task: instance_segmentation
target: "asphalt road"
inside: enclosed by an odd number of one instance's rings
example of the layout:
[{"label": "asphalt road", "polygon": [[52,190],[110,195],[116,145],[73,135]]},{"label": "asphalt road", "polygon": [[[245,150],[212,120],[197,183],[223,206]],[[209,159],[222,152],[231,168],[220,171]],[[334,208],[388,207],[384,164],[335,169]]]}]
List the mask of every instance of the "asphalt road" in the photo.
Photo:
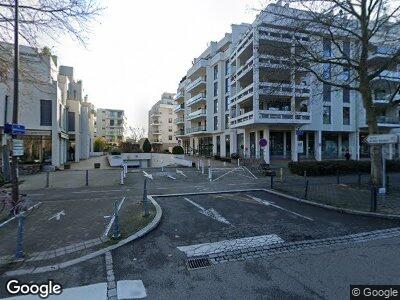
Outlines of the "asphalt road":
[{"label": "asphalt road", "polygon": [[[265,192],[247,192],[210,195],[197,194],[188,196],[156,197],[163,210],[163,217],[159,227],[140,240],[112,251],[113,265],[116,281],[125,280],[142,280],[150,299],[348,299],[350,284],[398,284],[400,259],[398,253],[400,238],[384,238],[362,243],[350,243],[321,248],[301,250],[292,253],[278,254],[260,258],[250,258],[242,261],[219,263],[206,268],[189,271],[186,266],[187,256],[176,247],[205,243],[217,243],[223,241],[263,235],[276,235],[285,242],[313,240],[395,227],[400,227],[400,222],[347,215],[297,203]],[[41,282],[51,278],[62,284],[64,288],[76,287],[107,281],[104,255],[75,266],[49,273],[18,277],[25,282]],[[44,198],[49,201],[82,197],[109,197],[108,192],[114,197],[129,192],[127,187],[105,189],[97,193],[88,189],[80,189],[68,194],[43,191],[41,195],[31,196]],[[0,277],[0,297],[7,297],[4,287],[8,278]],[[161,193],[155,185],[150,192]],[[207,187],[197,186],[199,193]],[[215,185],[215,189],[222,188]]]}]

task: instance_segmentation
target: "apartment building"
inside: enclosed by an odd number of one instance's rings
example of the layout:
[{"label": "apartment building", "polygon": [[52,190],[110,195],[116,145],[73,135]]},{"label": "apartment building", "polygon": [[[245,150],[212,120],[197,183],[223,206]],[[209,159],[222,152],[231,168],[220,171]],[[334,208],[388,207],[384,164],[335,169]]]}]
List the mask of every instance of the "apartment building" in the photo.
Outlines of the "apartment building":
[{"label": "apartment building", "polygon": [[[24,142],[24,156],[20,157],[20,163],[40,163],[58,168],[71,160],[78,161],[89,157],[89,153],[84,153],[79,150],[83,147],[77,145],[70,129],[72,125],[69,121],[70,112],[75,111],[75,103],[70,101],[79,102],[82,97],[74,94],[76,83],[73,78],[73,69],[69,67],[59,67],[57,57],[41,53],[35,48],[20,46],[20,70],[21,76],[20,85],[18,123],[26,126],[26,134],[19,137]],[[7,159],[8,155],[6,146],[9,142],[9,138],[4,132],[4,123],[12,123],[13,91],[13,74],[9,74],[0,84],[0,132],[2,143],[2,165]],[[2,43],[0,54],[4,59],[12,60],[12,44]],[[80,115],[75,123],[80,125],[79,129],[84,132],[93,130],[84,126],[86,116]],[[92,141],[81,138],[80,142],[87,144],[89,148]]]},{"label": "apartment building", "polygon": [[[176,134],[182,141],[185,151],[190,154],[228,156],[235,152],[245,157],[263,157],[267,163],[272,159],[290,159],[296,162],[300,157],[319,160],[341,158],[348,149],[355,160],[369,156],[369,149],[365,141],[367,130],[365,111],[360,94],[349,90],[336,90],[319,82],[305,69],[292,67],[290,59],[296,41],[309,42],[310,37],[306,34],[288,27],[285,22],[277,22],[270,10],[283,9],[292,14],[295,10],[286,6],[271,4],[257,16],[252,24],[233,25],[231,33],[227,34],[218,42],[212,42],[206,50],[193,61],[193,65],[182,79],[178,87],[175,112],[182,125]],[[400,132],[399,105],[388,105],[386,87],[400,82],[398,66],[394,66],[377,79],[373,87],[375,97],[374,102],[381,105],[381,115],[378,120],[381,133]],[[389,158],[400,157],[400,145],[389,145],[386,150]],[[320,46],[324,53],[334,48],[329,40],[321,39]],[[385,53],[377,47],[370,59],[384,59]],[[259,142],[264,137],[268,142],[266,149],[261,149]],[[351,43],[343,40],[343,49],[351,50]]]},{"label": "apartment building", "polygon": [[124,141],[124,136],[126,129],[127,124],[125,115],[124,110],[111,109],[107,109],[99,108],[96,114],[96,136],[105,138],[109,142],[118,145],[119,143]]},{"label": "apartment building", "polygon": [[175,94],[171,93],[163,93],[160,100],[149,110],[148,115],[148,136],[149,140],[152,145],[154,151],[162,151],[167,150],[171,152],[173,147],[178,144],[175,135],[176,130],[177,132],[177,124],[180,124],[183,119],[175,118],[173,110],[175,109],[175,104],[174,100]]}]

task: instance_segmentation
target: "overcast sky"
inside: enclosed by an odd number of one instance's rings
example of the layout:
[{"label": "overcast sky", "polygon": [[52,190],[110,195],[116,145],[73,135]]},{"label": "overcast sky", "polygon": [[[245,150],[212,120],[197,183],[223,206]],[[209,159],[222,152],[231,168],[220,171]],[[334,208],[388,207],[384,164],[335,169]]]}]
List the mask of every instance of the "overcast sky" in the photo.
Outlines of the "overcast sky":
[{"label": "overcast sky", "polygon": [[147,113],[153,104],[158,101],[162,92],[176,92],[179,81],[190,67],[192,59],[204,51],[208,42],[222,38],[225,32],[230,31],[230,25],[234,23],[252,22],[256,14],[253,8],[260,8],[260,0],[101,0],[106,9],[94,26],[86,47],[67,39],[54,47],[54,51],[59,57],[61,63],[75,67],[75,78],[83,80],[85,91],[89,96],[90,101],[98,108],[108,108],[125,109],[130,126],[147,128]]}]

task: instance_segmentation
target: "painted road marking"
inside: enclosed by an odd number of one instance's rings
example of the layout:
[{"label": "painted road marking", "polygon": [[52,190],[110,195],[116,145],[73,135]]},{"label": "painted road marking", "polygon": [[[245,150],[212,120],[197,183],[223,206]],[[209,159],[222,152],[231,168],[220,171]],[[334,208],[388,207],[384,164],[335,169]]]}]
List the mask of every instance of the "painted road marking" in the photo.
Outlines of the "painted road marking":
[{"label": "painted road marking", "polygon": [[55,220],[60,221],[62,215],[64,216],[66,215],[64,210],[55,214],[47,220],[49,220],[49,221],[53,219],[57,219]]},{"label": "painted road marking", "polygon": [[167,174],[167,177],[171,179],[175,180],[177,179],[169,174]]},{"label": "painted road marking", "polygon": [[118,299],[139,299],[146,298],[147,296],[146,290],[142,280],[122,280],[117,282],[117,289]]},{"label": "painted road marking", "polygon": [[[0,224],[0,228],[7,224],[16,218],[21,214],[23,213],[21,213],[17,215],[12,217],[9,219]],[[29,211],[41,205],[42,203],[43,202],[39,202],[33,206],[29,208],[28,207],[28,211]]]},{"label": "painted road marking", "polygon": [[302,215],[284,208],[277,205],[270,201],[263,200],[259,198],[249,195],[245,195],[248,197],[259,203],[263,204],[267,206],[271,206],[287,212],[302,218],[306,219],[310,221],[314,221],[312,218]]},{"label": "painted road marking", "polygon": [[184,175],[182,176],[187,177],[184,173],[183,171],[176,169],[176,173],[179,174]]},{"label": "painted road marking", "polygon": [[119,192],[126,191],[122,189],[118,189],[116,190],[105,190],[89,191],[77,191],[71,193],[77,194],[92,193],[100,193],[115,192]]},{"label": "painted road marking", "polygon": [[[104,233],[103,236],[108,236],[109,230],[110,232],[111,227],[114,222],[115,218],[115,214],[114,213],[109,223],[106,228]],[[127,197],[123,197],[117,208],[118,213],[120,209],[126,198]]]},{"label": "painted road marking", "polygon": [[144,176],[152,180],[153,180],[153,178],[152,174],[146,173],[148,172],[143,171]]},{"label": "painted road marking", "polygon": [[211,243],[207,243],[185,246],[176,247],[177,249],[185,253],[189,257],[198,256],[202,256],[220,253],[230,251],[241,250],[251,248],[260,247],[273,244],[279,243],[283,243],[285,241],[276,234],[270,234],[272,235],[267,235],[248,237],[238,239],[226,240],[218,242]]},{"label": "painted road marking", "polygon": [[190,203],[200,209],[200,213],[222,223],[226,224],[231,225],[231,223],[217,212],[216,210],[212,208],[210,209],[206,209],[201,206],[188,198],[184,198],[184,200]]}]

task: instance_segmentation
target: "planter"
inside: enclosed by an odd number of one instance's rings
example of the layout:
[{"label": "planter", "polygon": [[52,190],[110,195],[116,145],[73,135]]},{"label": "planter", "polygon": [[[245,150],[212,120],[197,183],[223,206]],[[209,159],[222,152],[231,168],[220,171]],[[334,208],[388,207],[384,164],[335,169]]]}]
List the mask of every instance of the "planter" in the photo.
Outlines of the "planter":
[{"label": "planter", "polygon": [[19,164],[18,166],[18,170],[20,175],[27,175],[39,173],[41,169],[41,165],[39,164]]}]

